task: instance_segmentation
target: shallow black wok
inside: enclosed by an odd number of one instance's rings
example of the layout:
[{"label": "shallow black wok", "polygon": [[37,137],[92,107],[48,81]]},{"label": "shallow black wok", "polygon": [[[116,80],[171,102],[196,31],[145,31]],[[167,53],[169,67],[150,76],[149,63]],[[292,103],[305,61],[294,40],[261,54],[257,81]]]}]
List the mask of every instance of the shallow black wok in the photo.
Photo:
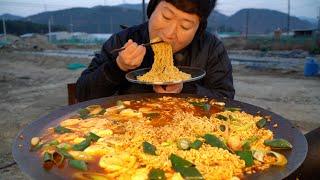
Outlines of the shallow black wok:
[{"label": "shallow black wok", "polygon": [[[35,136],[40,136],[43,131],[47,128],[58,124],[62,120],[76,114],[78,109],[86,107],[93,104],[98,104],[107,107],[115,104],[117,100],[141,99],[147,97],[159,97],[164,95],[156,94],[132,94],[134,95],[117,96],[102,98],[76,104],[71,106],[67,106],[53,112],[48,115],[33,122],[20,131],[14,140],[12,150],[13,156],[22,171],[34,179],[64,179],[61,177],[51,172],[48,172],[43,169],[41,160],[33,153],[29,152],[30,144],[30,139]],[[268,123],[268,128],[274,132],[275,138],[283,138],[289,141],[293,145],[293,149],[288,151],[280,151],[288,158],[288,164],[284,167],[272,167],[267,170],[250,175],[245,176],[246,179],[284,179],[296,170],[301,165],[305,158],[307,153],[307,142],[303,134],[287,120],[276,114],[259,107],[233,100],[221,100],[225,102],[227,107],[239,107],[246,112],[254,115],[259,114],[263,116],[272,116],[272,123]],[[181,94],[172,96],[185,97],[200,97],[195,95]],[[275,123],[279,124],[277,128],[272,127]]]}]

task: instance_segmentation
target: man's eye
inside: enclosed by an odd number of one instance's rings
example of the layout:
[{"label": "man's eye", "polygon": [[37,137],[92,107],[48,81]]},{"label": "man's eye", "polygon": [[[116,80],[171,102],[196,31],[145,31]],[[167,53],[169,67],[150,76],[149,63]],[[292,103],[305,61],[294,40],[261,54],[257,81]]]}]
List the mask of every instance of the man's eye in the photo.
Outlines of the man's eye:
[{"label": "man's eye", "polygon": [[164,15],[162,15],[164,19],[168,20],[172,19],[171,18]]},{"label": "man's eye", "polygon": [[191,29],[189,28],[191,27],[182,26],[181,25],[182,29],[187,30]]}]

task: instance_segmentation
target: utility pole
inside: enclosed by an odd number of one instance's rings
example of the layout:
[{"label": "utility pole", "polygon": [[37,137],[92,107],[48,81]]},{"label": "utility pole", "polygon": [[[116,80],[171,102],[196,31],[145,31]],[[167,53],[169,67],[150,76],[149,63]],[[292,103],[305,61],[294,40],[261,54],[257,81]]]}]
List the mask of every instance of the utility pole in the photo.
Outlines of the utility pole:
[{"label": "utility pole", "polygon": [[53,16],[51,14],[50,19],[51,21],[51,25],[54,25]]},{"label": "utility pole", "polygon": [[142,0],[142,23],[145,22],[145,18],[146,20],[145,15],[145,0]]},{"label": "utility pole", "polygon": [[249,28],[249,10],[247,10],[246,13],[246,33],[245,37],[247,40]]},{"label": "utility pole", "polygon": [[7,41],[6,30],[5,20],[3,16],[2,20],[3,24],[3,28],[4,40]]},{"label": "utility pole", "polygon": [[113,34],[113,20],[111,15],[110,18],[110,33]]},{"label": "utility pole", "polygon": [[51,42],[51,21],[49,17],[48,22],[48,31],[49,33],[48,34],[49,42]]},{"label": "utility pole", "polygon": [[73,30],[73,26],[72,19],[72,15],[70,15],[70,31],[72,34]]},{"label": "utility pole", "polygon": [[287,24],[287,35],[289,35],[290,29],[290,0],[288,0],[288,11]]},{"label": "utility pole", "polygon": [[47,5],[45,0],[43,0],[44,12],[48,11],[47,10]]},{"label": "utility pole", "polygon": [[317,18],[318,18],[318,30],[320,33],[320,7],[318,7],[318,10],[319,14]]},{"label": "utility pole", "polygon": [[100,23],[98,23],[97,26],[97,33],[100,33]]}]

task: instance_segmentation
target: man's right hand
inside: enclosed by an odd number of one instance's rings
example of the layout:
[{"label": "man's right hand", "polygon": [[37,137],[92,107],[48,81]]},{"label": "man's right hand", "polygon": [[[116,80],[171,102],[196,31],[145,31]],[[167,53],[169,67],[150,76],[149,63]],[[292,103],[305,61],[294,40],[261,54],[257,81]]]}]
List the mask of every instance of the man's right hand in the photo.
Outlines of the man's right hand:
[{"label": "man's right hand", "polygon": [[116,60],[117,64],[121,70],[126,71],[133,69],[134,69],[140,66],[146,53],[146,49],[145,47],[134,42],[130,39],[129,39],[127,43],[124,45],[125,49],[126,50],[121,51],[118,56]]}]

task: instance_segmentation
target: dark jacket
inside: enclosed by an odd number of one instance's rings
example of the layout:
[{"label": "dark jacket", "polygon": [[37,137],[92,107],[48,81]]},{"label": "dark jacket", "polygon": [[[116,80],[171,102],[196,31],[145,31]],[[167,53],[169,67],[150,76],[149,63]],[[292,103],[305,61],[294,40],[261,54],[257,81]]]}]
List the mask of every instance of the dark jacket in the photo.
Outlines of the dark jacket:
[{"label": "dark jacket", "polygon": [[[130,39],[139,44],[148,43],[149,41],[148,22],[140,25],[131,27],[111,36],[104,44],[100,53],[95,56],[87,69],[83,71],[76,84],[76,96],[78,101],[82,101],[109,96],[116,94],[129,94],[136,93],[153,92],[152,86],[136,84],[128,82],[125,78],[126,71],[125,73],[117,66],[116,61],[117,54],[110,54],[109,52],[114,49],[121,47]],[[203,68],[206,72],[206,76],[202,79],[195,82],[185,83],[183,88],[182,93],[187,93],[198,94],[203,96],[220,98],[225,97],[234,99],[235,90],[233,86],[232,67],[225,48],[220,40],[215,36],[207,32],[202,36],[196,35],[192,42],[185,48],[174,54],[175,62],[174,62],[176,66],[187,66]],[[141,68],[151,67],[154,55],[151,47],[147,47],[146,54],[140,67]]]}]

